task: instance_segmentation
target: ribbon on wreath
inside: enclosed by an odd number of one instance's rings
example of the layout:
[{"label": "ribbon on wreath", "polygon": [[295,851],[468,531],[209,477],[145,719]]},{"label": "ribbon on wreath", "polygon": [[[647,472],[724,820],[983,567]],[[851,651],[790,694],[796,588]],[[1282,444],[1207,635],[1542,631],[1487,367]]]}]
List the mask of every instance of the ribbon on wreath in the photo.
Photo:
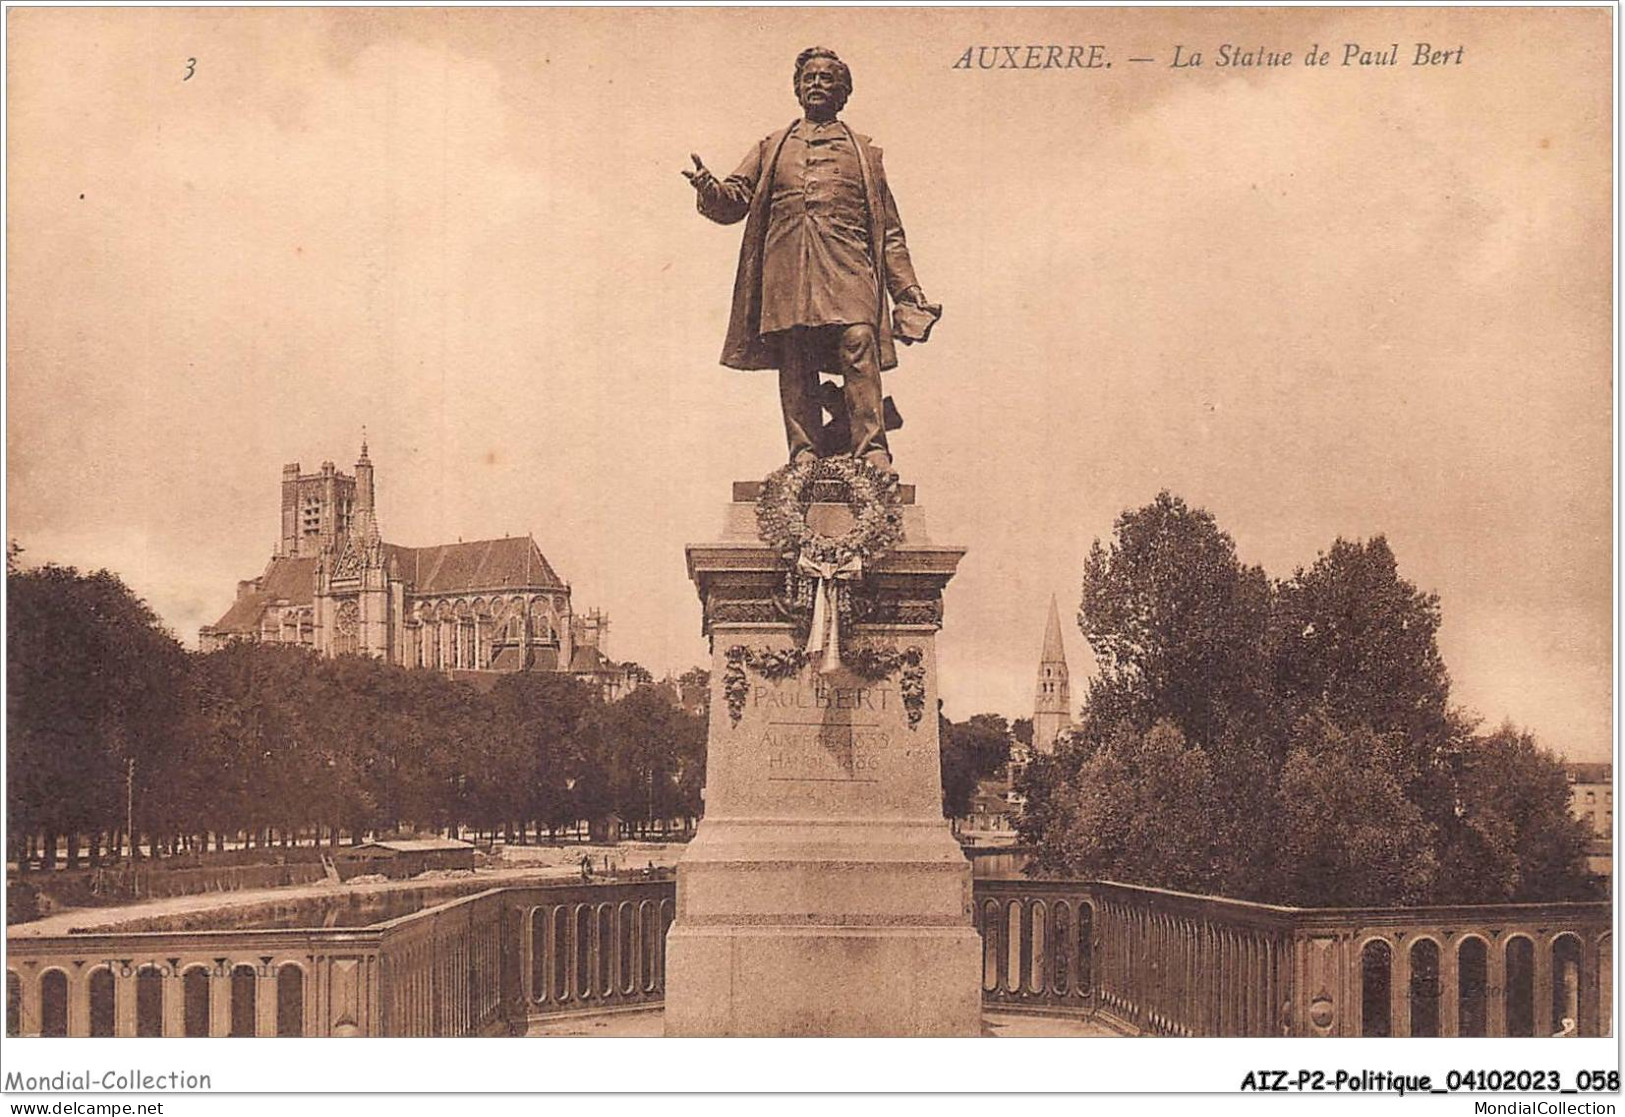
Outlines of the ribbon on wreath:
[{"label": "ribbon on wreath", "polygon": [[817,579],[811,627],[805,650],[810,659],[822,654],[824,660],[819,673],[830,674],[840,667],[839,635],[841,582],[862,579],[862,558],[856,555],[841,562],[818,562],[803,554],[797,559],[797,572],[803,576]]}]

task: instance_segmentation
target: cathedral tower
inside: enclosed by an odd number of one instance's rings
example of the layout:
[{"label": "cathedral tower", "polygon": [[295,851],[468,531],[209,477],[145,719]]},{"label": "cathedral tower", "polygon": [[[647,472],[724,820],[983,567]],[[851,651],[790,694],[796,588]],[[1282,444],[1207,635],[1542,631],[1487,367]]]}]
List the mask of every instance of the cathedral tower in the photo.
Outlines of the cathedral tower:
[{"label": "cathedral tower", "polygon": [[302,474],[297,461],[283,467],[281,509],[281,530],[277,555],[284,557],[314,558],[325,548],[334,548],[349,531],[356,498],[356,478],[338,471],[333,462],[323,462],[320,473]]},{"label": "cathedral tower", "polygon": [[1038,671],[1033,722],[1033,750],[1045,755],[1054,753],[1057,736],[1072,725],[1069,679],[1056,600],[1052,594]]},{"label": "cathedral tower", "polygon": [[316,594],[317,625],[321,632],[318,642],[328,654],[361,654],[399,660],[400,654],[390,635],[398,628],[404,605],[402,586],[391,583],[376,518],[374,472],[364,435],[351,486],[352,499],[342,532],[322,554]]}]

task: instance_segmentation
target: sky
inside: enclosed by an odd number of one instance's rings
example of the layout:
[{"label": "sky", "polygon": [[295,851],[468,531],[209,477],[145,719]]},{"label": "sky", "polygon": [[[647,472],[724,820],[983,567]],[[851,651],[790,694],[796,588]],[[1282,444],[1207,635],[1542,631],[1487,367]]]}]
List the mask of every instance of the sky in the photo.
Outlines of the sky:
[{"label": "sky", "polygon": [[[366,427],[385,539],[408,546],[531,533],[584,608],[609,612],[608,652],[665,673],[708,660],[682,547],[717,536],[731,481],[763,477],[785,454],[773,376],[719,367],[740,231],[700,219],[682,171],[695,151],[720,175],[798,113],[790,85],[795,53],[816,42],[842,53],[856,85],[843,118],[880,145],[923,288],[946,312],[927,346],[906,349],[885,384],[907,420],[892,447],[939,540],[969,549],[947,593],[938,653],[948,715],[1029,715],[1048,600],[1059,599],[1077,700],[1090,662],[1075,619],[1084,555],[1120,514],[1167,489],[1214,514],[1246,560],[1283,579],[1341,538],[1388,537],[1406,579],[1439,596],[1454,699],[1493,726],[1508,718],[1575,760],[1611,756],[1612,400],[1610,11],[1597,9],[381,10],[150,9],[8,11],[7,532],[33,560],[115,569],[189,646],[273,552],[282,464],[353,466]],[[1100,45],[1099,69],[955,68],[969,47]],[[1222,45],[1294,53],[1287,67],[1216,66]],[[1459,63],[1414,66],[1417,43],[1460,52]],[[1397,65],[1351,64],[1397,43]],[[1329,64],[1302,65],[1313,43]]]}]

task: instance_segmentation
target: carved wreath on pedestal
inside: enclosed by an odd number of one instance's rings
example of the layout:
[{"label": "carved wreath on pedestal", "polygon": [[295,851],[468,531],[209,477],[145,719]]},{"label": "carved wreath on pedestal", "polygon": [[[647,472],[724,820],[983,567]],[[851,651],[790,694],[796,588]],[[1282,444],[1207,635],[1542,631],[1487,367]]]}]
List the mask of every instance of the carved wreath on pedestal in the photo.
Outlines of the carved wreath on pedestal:
[{"label": "carved wreath on pedestal", "polygon": [[[786,562],[785,594],[799,641],[804,640],[807,659],[822,659],[822,670],[829,672],[841,664],[840,632],[859,618],[864,602],[851,591],[868,569],[885,557],[905,536],[896,485],[867,462],[848,456],[801,460],[781,468],[765,478],[756,506],[758,536]],[[821,483],[843,486],[854,521],[852,528],[839,537],[831,537],[815,531],[806,518],[815,488]]]},{"label": "carved wreath on pedestal", "polygon": [[[765,478],[756,505],[758,535],[786,564],[784,602],[792,618],[796,645],[784,650],[733,646],[725,652],[724,692],[731,723],[739,724],[750,691],[748,671],[773,682],[795,677],[810,663],[819,662],[821,673],[830,673],[843,666],[864,681],[878,681],[900,673],[900,691],[910,730],[916,729],[923,715],[925,702],[924,653],[918,645],[899,649],[855,648],[841,654],[841,630],[865,616],[871,602],[852,591],[870,567],[882,560],[905,536],[895,481],[858,458],[838,456],[805,460],[782,467]],[[834,538],[815,531],[806,519],[819,485],[843,488],[855,523],[845,534]]]}]

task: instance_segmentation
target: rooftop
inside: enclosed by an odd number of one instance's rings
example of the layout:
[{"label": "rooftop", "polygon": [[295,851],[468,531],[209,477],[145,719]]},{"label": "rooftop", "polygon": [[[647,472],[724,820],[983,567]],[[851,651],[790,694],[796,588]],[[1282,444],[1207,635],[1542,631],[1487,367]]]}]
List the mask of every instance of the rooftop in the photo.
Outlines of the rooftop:
[{"label": "rooftop", "polygon": [[1612,782],[1612,764],[1604,762],[1572,762],[1565,765],[1565,769],[1571,781],[1577,783],[1607,784]]}]

